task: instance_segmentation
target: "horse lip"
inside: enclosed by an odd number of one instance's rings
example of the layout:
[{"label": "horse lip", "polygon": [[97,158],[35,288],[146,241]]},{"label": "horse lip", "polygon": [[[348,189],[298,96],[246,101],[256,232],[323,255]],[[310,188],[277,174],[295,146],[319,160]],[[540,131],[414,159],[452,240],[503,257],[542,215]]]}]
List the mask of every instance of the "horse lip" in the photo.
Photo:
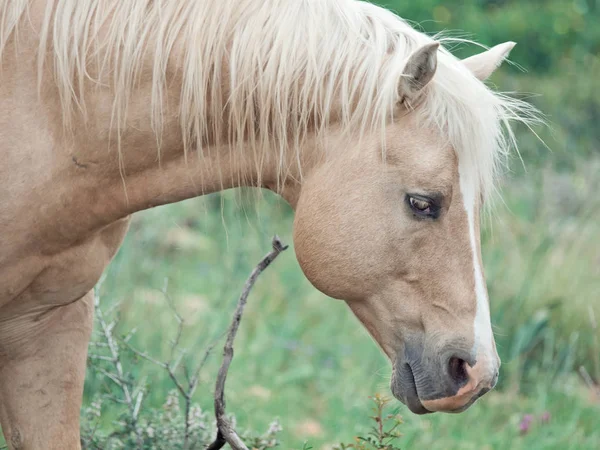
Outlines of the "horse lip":
[{"label": "horse lip", "polygon": [[473,396],[465,405],[454,410],[448,411],[447,412],[451,414],[456,414],[461,413],[465,411],[469,408],[481,397],[491,389],[483,388],[478,394]]},{"label": "horse lip", "polygon": [[407,402],[406,404],[412,413],[419,415],[431,414],[433,412],[426,409],[422,404],[419,398],[418,397],[415,397],[411,398],[407,398]]},{"label": "horse lip", "polygon": [[409,408],[412,413],[419,415],[429,414],[433,412],[426,409],[421,402],[418,394],[417,387],[413,372],[411,367],[408,363],[404,363],[402,367],[402,372],[404,372],[400,376],[410,383],[410,392],[403,392],[400,399]]}]

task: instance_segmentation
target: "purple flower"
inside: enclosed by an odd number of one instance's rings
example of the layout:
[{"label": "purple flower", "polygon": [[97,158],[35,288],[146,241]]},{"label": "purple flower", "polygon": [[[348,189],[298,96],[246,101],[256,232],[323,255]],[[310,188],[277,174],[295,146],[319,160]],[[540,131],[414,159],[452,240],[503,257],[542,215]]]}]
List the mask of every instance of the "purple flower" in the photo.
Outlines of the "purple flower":
[{"label": "purple flower", "polygon": [[541,421],[543,424],[547,424],[549,423],[551,419],[551,415],[549,411],[545,411],[541,416]]},{"label": "purple flower", "polygon": [[521,421],[519,425],[519,429],[521,433],[521,434],[525,434],[529,432],[533,418],[534,417],[530,414],[526,414]]}]

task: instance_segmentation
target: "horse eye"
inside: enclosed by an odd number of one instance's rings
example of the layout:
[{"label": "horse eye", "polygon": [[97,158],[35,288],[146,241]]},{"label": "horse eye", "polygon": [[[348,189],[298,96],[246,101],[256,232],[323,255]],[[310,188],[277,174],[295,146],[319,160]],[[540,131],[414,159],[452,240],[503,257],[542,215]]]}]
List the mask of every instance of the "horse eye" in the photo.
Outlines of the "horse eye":
[{"label": "horse eye", "polygon": [[409,197],[409,202],[412,209],[416,212],[423,214],[428,214],[431,210],[431,203],[425,200],[420,199],[413,197]]},{"label": "horse eye", "polygon": [[439,194],[432,198],[416,194],[412,195],[407,193],[405,200],[412,213],[419,218],[436,219],[440,216],[442,196]]}]

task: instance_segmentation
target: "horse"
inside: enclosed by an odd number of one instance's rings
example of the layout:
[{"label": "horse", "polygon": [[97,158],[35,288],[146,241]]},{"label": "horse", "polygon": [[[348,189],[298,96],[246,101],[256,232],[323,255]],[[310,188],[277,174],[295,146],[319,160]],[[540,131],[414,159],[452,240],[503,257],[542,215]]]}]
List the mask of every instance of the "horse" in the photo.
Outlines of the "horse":
[{"label": "horse", "polygon": [[497,383],[500,362],[495,346],[480,247],[480,219],[494,192],[507,155],[517,147],[511,124],[534,122],[536,110],[524,101],[491,89],[484,82],[508,55],[515,43],[505,42],[461,61],[448,50],[457,40],[426,35],[386,9],[356,0],[1,0],[0,5],[0,143],[3,162],[0,168],[0,423],[10,449],[80,449],[79,420],[88,345],[93,323],[93,287],[119,248],[134,212],[226,189],[248,186],[272,190],[284,198],[295,211],[293,237],[296,256],[307,279],[327,296],[345,301],[391,362],[391,392],[414,413],[462,412]]}]

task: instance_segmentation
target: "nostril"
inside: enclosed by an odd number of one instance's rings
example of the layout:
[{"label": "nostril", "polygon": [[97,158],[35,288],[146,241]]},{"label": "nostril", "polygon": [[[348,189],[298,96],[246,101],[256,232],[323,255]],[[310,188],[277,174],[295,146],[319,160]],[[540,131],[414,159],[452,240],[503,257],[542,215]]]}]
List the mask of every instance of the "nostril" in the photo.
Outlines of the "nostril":
[{"label": "nostril", "polygon": [[459,386],[462,386],[468,382],[468,376],[466,368],[467,362],[461,358],[455,357],[451,357],[448,363],[448,372],[453,381]]}]

